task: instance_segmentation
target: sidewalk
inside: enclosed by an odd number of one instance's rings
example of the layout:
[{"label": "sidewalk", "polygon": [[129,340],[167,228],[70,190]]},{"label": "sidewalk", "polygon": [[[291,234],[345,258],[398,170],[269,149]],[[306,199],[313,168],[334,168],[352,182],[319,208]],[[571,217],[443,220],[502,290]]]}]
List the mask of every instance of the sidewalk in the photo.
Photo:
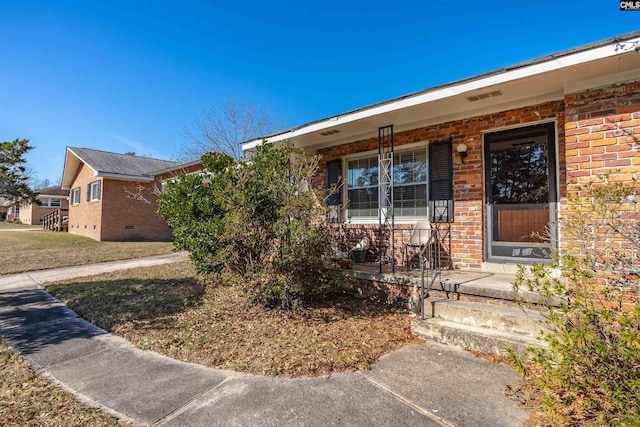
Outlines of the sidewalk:
[{"label": "sidewalk", "polygon": [[224,426],[228,425],[265,426],[364,426],[523,426],[529,416],[502,393],[504,385],[517,383],[518,377],[509,367],[494,364],[461,351],[427,343],[408,346],[386,355],[369,371],[347,372],[319,378],[285,379],[244,374],[176,361],[153,352],[139,350],[124,340],[108,333],[80,318],[71,310],[41,289],[40,283],[122,269],[172,262],[185,258],[183,253],[133,260],[41,271],[0,277],[0,330],[11,347],[20,352],[31,365],[86,402],[101,407],[122,418],[139,424],[165,426]]}]

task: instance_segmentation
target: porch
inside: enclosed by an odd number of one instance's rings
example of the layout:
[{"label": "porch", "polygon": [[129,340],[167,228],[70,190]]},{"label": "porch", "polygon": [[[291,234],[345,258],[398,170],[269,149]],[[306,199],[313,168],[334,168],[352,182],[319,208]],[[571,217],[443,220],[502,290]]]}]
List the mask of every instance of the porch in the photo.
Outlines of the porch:
[{"label": "porch", "polygon": [[[514,264],[484,264],[482,269],[455,269],[451,260],[451,232],[449,224],[420,222],[415,225],[396,225],[392,228],[373,225],[339,224],[331,224],[332,233],[334,240],[334,262],[336,266],[340,265],[359,287],[359,292],[372,294],[375,290],[380,296],[391,293],[401,299],[407,300],[416,287],[424,297],[435,296],[449,299],[488,302],[495,304],[514,305],[515,294],[512,287],[518,267]],[[528,302],[536,302],[536,297],[521,291],[519,297]],[[428,227],[421,230],[424,223]]]},{"label": "porch", "polygon": [[[489,304],[515,306],[515,293],[512,287],[515,278],[515,274],[466,270],[441,269],[436,281],[432,284],[425,297],[435,297],[448,299],[491,303]],[[353,268],[344,270],[347,276],[357,282],[355,285],[361,295],[374,297],[374,292],[380,297],[388,298],[388,294],[398,295],[401,300],[407,300],[412,293],[415,286],[420,290],[422,283],[422,275],[419,268],[411,268],[397,265],[394,273],[389,265],[383,267],[381,273],[378,263],[353,264]],[[533,303],[539,302],[539,298],[534,294],[521,290],[518,296],[526,302]]]}]

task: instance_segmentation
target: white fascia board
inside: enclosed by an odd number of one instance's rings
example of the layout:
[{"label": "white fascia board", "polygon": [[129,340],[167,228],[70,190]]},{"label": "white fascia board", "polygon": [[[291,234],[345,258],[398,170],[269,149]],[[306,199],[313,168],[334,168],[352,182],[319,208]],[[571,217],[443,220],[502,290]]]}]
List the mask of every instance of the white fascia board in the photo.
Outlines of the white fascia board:
[{"label": "white fascia board", "polygon": [[128,175],[108,173],[97,173],[93,176],[100,177],[109,179],[120,180],[132,181],[145,182],[152,182],[155,180],[153,176]]},{"label": "white fascia board", "polygon": [[62,199],[67,197],[69,196],[56,195],[38,194],[38,198],[53,198]]},{"label": "white fascia board", "polygon": [[[67,170],[68,160],[68,156],[70,152],[78,161],[83,163],[93,171],[93,176],[97,176],[98,172],[93,168],[76,153],[68,146],[65,156],[65,164],[64,164],[62,180],[61,187],[62,190],[71,190],[71,182],[69,185],[65,185],[65,176],[68,172]],[[74,176],[76,171],[73,171]]]},{"label": "white fascia board", "polygon": [[604,46],[558,57],[547,61],[517,68],[468,81],[419,94],[380,105],[337,116],[273,136],[249,141],[243,144],[243,150],[249,150],[259,145],[265,140],[272,143],[334,127],[338,124],[347,123],[374,116],[458,95],[472,91],[534,76],[585,63],[618,55],[635,50],[640,44],[640,37],[621,42],[617,42]]},{"label": "white fascia board", "polygon": [[78,153],[73,152],[73,150],[69,148],[68,147],[68,151],[72,153],[83,163],[93,171],[94,176],[98,176],[98,171],[95,169],[77,154]]}]

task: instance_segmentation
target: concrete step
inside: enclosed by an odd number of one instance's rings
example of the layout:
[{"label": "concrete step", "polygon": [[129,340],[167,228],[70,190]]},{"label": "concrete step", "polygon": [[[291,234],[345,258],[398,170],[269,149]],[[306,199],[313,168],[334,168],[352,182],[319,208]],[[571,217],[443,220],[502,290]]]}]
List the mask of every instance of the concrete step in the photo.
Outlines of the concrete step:
[{"label": "concrete step", "polygon": [[537,312],[521,308],[484,303],[435,298],[426,298],[425,303],[425,317],[436,317],[453,322],[467,325],[493,329],[504,332],[514,333],[520,335],[527,335],[536,338],[542,328],[542,316]]},{"label": "concrete step", "polygon": [[517,354],[524,355],[527,346],[540,347],[544,344],[536,339],[543,328],[541,313],[516,307],[474,302],[433,298],[427,298],[425,302],[425,319],[417,318],[412,321],[412,331],[415,335],[447,345],[492,354],[505,355],[504,349],[509,345]]},{"label": "concrete step", "polygon": [[424,339],[431,340],[442,344],[467,350],[472,350],[488,354],[505,355],[505,349],[509,346],[519,355],[524,356],[528,346],[541,347],[541,343],[531,336],[505,332],[494,329],[462,324],[439,318],[429,318],[427,319],[413,319],[411,326],[412,333]]}]

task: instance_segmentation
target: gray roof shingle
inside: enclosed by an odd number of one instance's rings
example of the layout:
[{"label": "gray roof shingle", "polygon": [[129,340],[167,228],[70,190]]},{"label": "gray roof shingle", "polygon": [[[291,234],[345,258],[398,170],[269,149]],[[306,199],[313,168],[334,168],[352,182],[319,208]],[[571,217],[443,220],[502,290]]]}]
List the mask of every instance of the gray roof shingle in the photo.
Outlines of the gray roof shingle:
[{"label": "gray roof shingle", "polygon": [[53,186],[45,188],[35,190],[35,194],[36,193],[40,195],[51,196],[68,196],[69,192],[69,191],[65,190],[62,190],[60,186]]},{"label": "gray roof shingle", "polygon": [[74,153],[84,162],[99,173],[114,174],[132,176],[147,176],[155,171],[175,166],[179,164],[178,162],[169,161],[137,156],[114,153],[91,149],[76,147],[67,147]]}]

